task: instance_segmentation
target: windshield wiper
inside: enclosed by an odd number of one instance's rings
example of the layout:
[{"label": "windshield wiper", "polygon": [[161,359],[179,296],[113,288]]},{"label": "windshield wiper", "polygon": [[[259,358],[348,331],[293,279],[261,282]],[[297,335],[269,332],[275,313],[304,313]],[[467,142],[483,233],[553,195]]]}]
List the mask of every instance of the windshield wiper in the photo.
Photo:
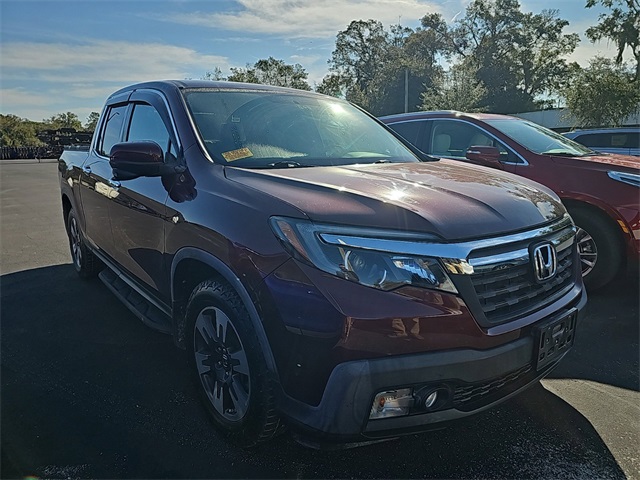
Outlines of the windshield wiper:
[{"label": "windshield wiper", "polygon": [[561,152],[551,150],[551,151],[542,152],[541,154],[543,155],[547,155],[565,157],[578,157],[587,156],[587,154],[575,153],[560,151]]},{"label": "windshield wiper", "polygon": [[305,165],[295,161],[287,160],[282,160],[284,161],[280,161],[267,164],[265,168],[292,168],[307,167],[310,165]]}]

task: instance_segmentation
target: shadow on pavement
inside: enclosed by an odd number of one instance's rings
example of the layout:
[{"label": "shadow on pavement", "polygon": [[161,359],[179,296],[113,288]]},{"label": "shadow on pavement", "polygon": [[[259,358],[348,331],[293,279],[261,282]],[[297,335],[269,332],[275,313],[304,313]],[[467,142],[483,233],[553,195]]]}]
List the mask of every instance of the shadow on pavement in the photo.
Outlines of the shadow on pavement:
[{"label": "shadow on pavement", "polygon": [[[448,429],[361,448],[332,452],[303,449],[287,433],[254,450],[241,450],[221,440],[209,422],[185,370],[185,355],[174,347],[171,338],[147,329],[98,281],[81,281],[70,265],[59,265],[0,276],[1,321],[2,391],[1,419],[2,479],[35,475],[51,478],[511,478],[625,478],[624,472],[588,420],[568,403],[538,384],[509,402]],[[589,342],[602,341],[599,327],[584,328],[578,340],[587,355]],[[606,382],[606,373],[585,366],[581,374]],[[626,377],[615,378],[615,383],[631,385]]]},{"label": "shadow on pavement", "polygon": [[637,272],[629,272],[618,277],[613,283],[598,291],[589,293],[586,318],[578,327],[574,349],[552,373],[549,378],[568,378],[588,380],[640,392],[640,350],[639,346],[640,330],[640,290]]}]

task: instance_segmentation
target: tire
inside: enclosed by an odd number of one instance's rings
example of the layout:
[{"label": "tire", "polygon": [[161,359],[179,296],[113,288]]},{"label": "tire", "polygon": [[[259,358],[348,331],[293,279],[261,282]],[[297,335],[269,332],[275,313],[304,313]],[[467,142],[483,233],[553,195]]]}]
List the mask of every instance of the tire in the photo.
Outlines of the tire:
[{"label": "tire", "polygon": [[103,266],[100,261],[86,245],[75,211],[71,209],[67,217],[67,231],[69,240],[71,255],[74,267],[79,276],[83,278],[93,278],[102,270]]},{"label": "tire", "polygon": [[209,280],[197,285],[188,302],[186,314],[188,333],[187,348],[190,366],[202,400],[215,426],[226,438],[239,445],[248,447],[272,438],[278,430],[280,421],[275,409],[274,397],[261,346],[244,305],[234,290],[225,283],[215,280]]},{"label": "tire", "polygon": [[610,221],[598,212],[591,209],[579,208],[572,208],[569,212],[578,228],[577,233],[578,252],[580,256],[583,279],[586,286],[589,290],[595,290],[605,286],[616,276],[623,262],[623,248],[620,237]]}]

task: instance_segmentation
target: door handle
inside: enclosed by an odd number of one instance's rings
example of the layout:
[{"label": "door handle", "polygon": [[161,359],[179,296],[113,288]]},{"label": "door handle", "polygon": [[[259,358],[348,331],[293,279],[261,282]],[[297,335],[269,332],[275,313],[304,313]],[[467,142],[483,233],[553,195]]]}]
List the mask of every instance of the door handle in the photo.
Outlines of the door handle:
[{"label": "door handle", "polygon": [[109,179],[111,180],[108,180],[109,185],[114,188],[118,188],[122,185],[121,184],[120,182],[113,179]]},{"label": "door handle", "polygon": [[84,166],[82,169],[83,173],[90,175],[92,172],[91,167],[89,166]]}]

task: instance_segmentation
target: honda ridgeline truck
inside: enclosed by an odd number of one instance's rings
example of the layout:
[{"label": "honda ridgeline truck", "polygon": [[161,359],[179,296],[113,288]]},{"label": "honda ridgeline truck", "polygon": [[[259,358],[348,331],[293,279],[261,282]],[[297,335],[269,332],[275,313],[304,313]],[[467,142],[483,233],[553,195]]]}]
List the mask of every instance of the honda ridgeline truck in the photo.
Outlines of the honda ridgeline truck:
[{"label": "honda ridgeline truck", "polygon": [[61,199],[74,267],[82,278],[97,275],[147,325],[173,336],[176,344],[188,352],[190,369],[215,426],[229,438],[247,446],[271,438],[284,422],[298,435],[320,442],[364,442],[432,429],[483,410],[518,393],[547,374],[570,350],[586,302],[575,241],[575,227],[556,195],[543,186],[505,172],[425,156],[367,113],[344,101],[304,91],[238,83],[191,81],[162,81],[128,86],[108,98],[89,149],[65,150],[59,161]]}]

